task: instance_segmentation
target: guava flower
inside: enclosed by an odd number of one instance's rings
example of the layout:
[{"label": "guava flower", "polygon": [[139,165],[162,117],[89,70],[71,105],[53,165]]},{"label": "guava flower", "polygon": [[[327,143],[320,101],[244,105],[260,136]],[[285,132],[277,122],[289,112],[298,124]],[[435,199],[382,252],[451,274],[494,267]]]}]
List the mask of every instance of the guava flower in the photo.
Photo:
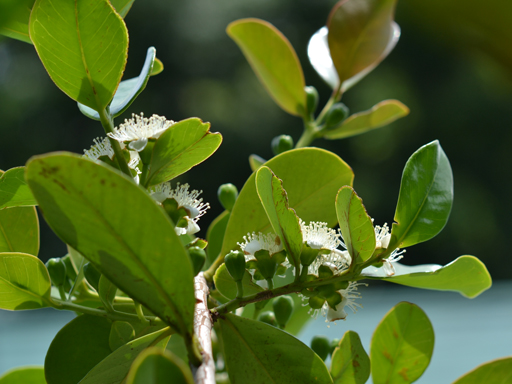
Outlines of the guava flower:
[{"label": "guava flower", "polygon": [[182,218],[187,221],[187,227],[175,227],[175,230],[178,235],[188,234],[189,235],[197,233],[200,229],[197,222],[201,216],[203,216],[210,207],[208,203],[203,203],[203,199],[198,196],[203,192],[201,191],[193,190],[189,192],[189,184],[183,184],[177,183],[176,189],[171,189],[171,182],[166,182],[152,187],[149,191],[154,200],[161,204],[168,199],[174,199],[179,209],[183,207],[188,214]]},{"label": "guava flower", "polygon": [[108,136],[120,142],[129,142],[128,147],[139,152],[143,150],[146,146],[149,138],[157,138],[175,122],[162,116],[154,115],[148,119],[144,117],[143,112],[139,115],[132,114],[132,119],[126,119],[124,123],[115,128],[113,132],[109,132]]},{"label": "guava flower", "polygon": [[[376,226],[374,227],[376,238],[376,249],[384,249],[388,248],[391,236],[387,222],[382,226]],[[405,253],[405,250],[401,250],[397,248],[385,259],[381,261],[383,261],[383,266],[384,271],[388,276],[392,276],[396,273],[392,263],[398,261],[403,258],[403,253]]]},{"label": "guava flower", "polygon": [[268,251],[270,256],[283,250],[283,246],[281,241],[279,237],[274,233],[270,233],[264,234],[260,232],[258,233],[253,232],[253,233],[243,237],[244,241],[238,244],[243,252],[247,261],[255,259],[255,253],[260,250],[264,250]]}]

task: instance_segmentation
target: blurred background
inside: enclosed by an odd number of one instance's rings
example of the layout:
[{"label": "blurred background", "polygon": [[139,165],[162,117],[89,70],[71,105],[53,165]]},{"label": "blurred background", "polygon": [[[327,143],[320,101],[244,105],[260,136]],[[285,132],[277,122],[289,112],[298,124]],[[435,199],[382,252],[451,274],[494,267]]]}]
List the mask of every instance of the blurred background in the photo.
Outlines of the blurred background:
[{"label": "blurred background", "polygon": [[[336,141],[316,140],[313,145],[331,150],[343,158],[355,171],[354,187],[377,224],[393,221],[402,170],[408,157],[422,145],[438,138],[451,162],[455,184],[455,199],[452,214],[446,227],[435,239],[408,249],[403,262],[407,264],[437,263],[443,265],[464,254],[472,254],[484,261],[495,280],[512,278],[509,219],[512,215],[510,192],[512,188],[512,48],[512,2],[500,0],[410,0],[397,3],[396,19],[402,30],[402,37],[389,57],[344,96],[342,101],[354,112],[365,110],[384,99],[399,99],[411,109],[410,115],[384,128],[348,139]],[[240,51],[224,31],[228,23],[238,18],[257,17],[271,22],[288,37],[297,52],[305,73],[306,83],[318,88],[323,106],[331,91],[315,73],[307,60],[306,49],[309,38],[325,23],[334,0],[246,0],[242,1],[224,0],[138,0],[125,20],[130,34],[129,55],[125,78],[136,77],[141,70],[148,46],[154,46],[165,67],[164,73],[150,79],[146,89],[125,114],[116,120],[117,125],[133,113],[158,114],[174,120],[195,117],[211,122],[213,131],[221,132],[225,139],[219,150],[208,160],[180,179],[195,188],[204,190],[203,197],[213,207],[199,222],[204,237],[208,225],[222,210],[215,193],[220,184],[230,182],[240,189],[251,172],[247,159],[252,152],[266,159],[271,158],[270,140],[280,134],[289,134],[297,141],[302,131],[301,121],[280,110],[265,92]],[[31,44],[4,38],[0,42],[0,168],[5,170],[25,163],[31,155],[61,150],[81,153],[92,144],[92,138],[104,135],[100,124],[84,117],[73,102],[50,81]],[[41,259],[65,255],[66,248],[48,229],[42,220]],[[473,321],[462,316],[459,321]]]}]

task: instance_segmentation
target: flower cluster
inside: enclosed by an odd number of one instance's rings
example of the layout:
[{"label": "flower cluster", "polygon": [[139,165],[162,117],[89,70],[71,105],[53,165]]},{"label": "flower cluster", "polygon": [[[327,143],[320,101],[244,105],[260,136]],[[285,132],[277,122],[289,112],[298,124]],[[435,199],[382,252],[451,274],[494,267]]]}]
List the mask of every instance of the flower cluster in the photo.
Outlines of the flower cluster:
[{"label": "flower cluster", "polygon": [[[374,227],[376,239],[376,249],[384,249],[388,248],[390,242],[391,236],[387,222],[382,227],[378,225]],[[384,271],[388,276],[392,276],[396,273],[392,263],[396,262],[403,258],[403,253],[405,253],[405,250],[401,250],[397,248],[389,255],[386,259],[382,260],[382,267]]]}]

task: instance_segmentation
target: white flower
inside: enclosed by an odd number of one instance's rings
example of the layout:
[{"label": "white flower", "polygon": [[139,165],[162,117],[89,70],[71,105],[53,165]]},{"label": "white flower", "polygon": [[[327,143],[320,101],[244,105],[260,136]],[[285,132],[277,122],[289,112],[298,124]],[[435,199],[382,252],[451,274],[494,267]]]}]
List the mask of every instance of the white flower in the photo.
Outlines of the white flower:
[{"label": "white flower", "polygon": [[166,182],[152,187],[149,191],[154,200],[161,204],[161,203],[167,199],[173,199],[177,202],[178,208],[184,208],[188,214],[182,218],[187,220],[187,227],[176,227],[175,230],[178,235],[186,234],[191,235],[197,233],[200,229],[197,222],[201,216],[203,216],[210,207],[208,203],[203,203],[203,199],[198,196],[203,192],[201,191],[193,190],[189,192],[189,184],[183,184],[177,183],[176,189],[171,189],[171,182]]},{"label": "white flower", "polygon": [[253,233],[243,237],[244,242],[238,244],[244,253],[246,260],[247,261],[255,259],[254,255],[257,251],[262,250],[268,251],[270,255],[280,252],[283,248],[282,242],[279,237],[275,233],[271,233],[263,234],[261,232],[257,233],[253,232]]},{"label": "white flower", "polygon": [[83,156],[88,158],[96,162],[100,157],[105,156],[112,160],[114,156],[114,151],[108,138],[98,138],[100,137],[94,139],[94,145],[88,150],[84,150],[84,154]]},{"label": "white flower", "polygon": [[[376,244],[376,249],[384,249],[388,248],[390,242],[391,236],[387,222],[382,226],[375,226]],[[392,263],[398,261],[403,258],[403,253],[405,253],[405,250],[401,250],[397,248],[385,259],[383,261],[383,268],[385,272],[388,276],[392,276],[396,273]]]},{"label": "white flower", "polygon": [[155,115],[149,118],[144,117],[143,112],[139,115],[132,114],[132,119],[126,119],[124,123],[115,128],[113,132],[109,132],[108,136],[118,141],[123,142],[129,141],[129,148],[140,152],[146,147],[149,138],[157,138],[175,122],[164,117]]}]

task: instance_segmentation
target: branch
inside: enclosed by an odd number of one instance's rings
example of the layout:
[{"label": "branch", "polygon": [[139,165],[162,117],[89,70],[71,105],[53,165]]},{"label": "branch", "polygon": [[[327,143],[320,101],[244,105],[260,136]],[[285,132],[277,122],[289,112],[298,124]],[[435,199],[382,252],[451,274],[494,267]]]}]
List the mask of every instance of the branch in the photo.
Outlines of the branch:
[{"label": "branch", "polygon": [[215,384],[215,365],[212,350],[211,334],[213,325],[211,316],[207,304],[207,298],[209,291],[208,286],[202,272],[200,272],[194,279],[194,284],[196,303],[194,315],[194,331],[197,336],[202,349],[203,363],[199,367],[195,373],[195,380],[196,384]]}]

